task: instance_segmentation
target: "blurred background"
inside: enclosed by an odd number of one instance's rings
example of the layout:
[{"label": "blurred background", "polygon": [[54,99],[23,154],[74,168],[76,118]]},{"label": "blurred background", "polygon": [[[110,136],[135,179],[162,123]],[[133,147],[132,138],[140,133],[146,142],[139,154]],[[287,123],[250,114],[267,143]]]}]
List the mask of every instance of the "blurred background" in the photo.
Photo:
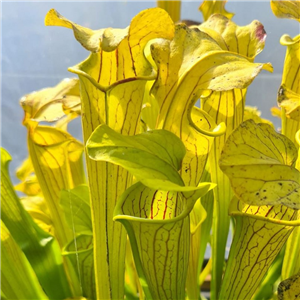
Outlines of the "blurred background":
[{"label": "blurred background", "polygon": [[[1,96],[1,146],[8,150],[13,159],[10,168],[13,182],[18,183],[13,171],[28,155],[26,140],[26,130],[22,125],[23,111],[19,104],[19,99],[24,95],[43,88],[54,86],[62,79],[66,77],[75,77],[66,69],[85,59],[89,54],[75,39],[71,30],[65,28],[44,26],[44,18],[49,9],[54,8],[65,17],[83,26],[95,29],[110,27],[116,27],[123,28],[128,26],[131,20],[139,11],[156,6],[156,1],[109,1],[103,2],[2,2],[2,66],[1,79],[2,83]],[[229,0],[226,6],[227,11],[236,13],[232,20],[240,26],[248,24],[256,18],[263,24],[268,35],[264,51],[256,57],[256,62],[272,62],[274,69],[273,75],[263,71],[255,80],[248,90],[247,105],[257,106],[262,112],[262,117],[273,120],[276,128],[280,126],[279,120],[271,116],[270,107],[276,106],[277,91],[280,85],[286,47],[279,45],[279,38],[286,33],[292,36],[299,34],[299,25],[297,21],[276,18],[271,11],[269,2],[255,1],[250,2]],[[202,22],[202,15],[198,9],[202,1],[183,1],[181,18]],[[81,140],[80,120],[75,120],[70,127],[71,133]]]}]

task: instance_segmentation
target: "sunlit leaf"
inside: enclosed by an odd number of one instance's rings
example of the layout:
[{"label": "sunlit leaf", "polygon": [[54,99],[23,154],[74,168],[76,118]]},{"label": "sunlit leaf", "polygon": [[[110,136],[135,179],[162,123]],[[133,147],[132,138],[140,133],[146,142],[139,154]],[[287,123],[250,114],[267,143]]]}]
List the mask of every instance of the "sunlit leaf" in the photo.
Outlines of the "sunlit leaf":
[{"label": "sunlit leaf", "polygon": [[65,248],[63,254],[69,258],[78,274],[81,285],[83,295],[88,299],[96,299],[95,278],[94,268],[93,249],[93,235],[80,235],[74,238],[74,240],[69,243]]},{"label": "sunlit leaf", "polygon": [[[66,97],[68,98],[64,98],[62,102],[62,107],[66,115],[68,116],[72,115],[73,117],[81,114],[81,101],[79,97]],[[57,127],[59,127],[57,124],[59,124],[60,120],[56,123],[56,125]]]},{"label": "sunlit leaf", "polygon": [[23,252],[22,252],[1,219],[1,290],[5,295],[7,299],[21,299],[19,300],[28,299],[39,299],[43,300],[48,298],[45,294],[37,278],[35,273]]},{"label": "sunlit leaf", "polygon": [[22,204],[27,212],[28,212],[33,219],[39,226],[41,228],[45,231],[52,235],[54,235],[54,230],[52,221],[50,213],[44,198],[37,196],[30,197],[29,195],[29,197],[25,197],[20,199]]},{"label": "sunlit leaf", "polygon": [[62,189],[70,189],[85,182],[85,177],[83,168],[82,159],[83,147],[81,143],[74,139],[71,135],[66,132],[56,128],[48,126],[41,126],[33,127],[29,126],[29,130],[28,143],[31,160],[42,191],[49,209],[55,232],[55,235],[62,248],[72,238],[72,234],[67,225],[62,211],[58,210],[60,193]]},{"label": "sunlit leaf", "polygon": [[243,26],[239,26],[226,17],[218,14],[212,16],[205,22],[198,27],[201,30],[205,32],[211,36],[220,46],[224,50],[228,50],[232,52],[238,53],[247,57],[251,60],[253,60],[257,54],[258,54],[263,50],[265,42],[266,37],[266,33],[263,26],[260,22],[256,20],[252,21],[249,25]]},{"label": "sunlit leaf", "polygon": [[45,18],[45,26],[59,26],[68,28],[73,29],[75,37],[82,46],[88,50],[92,52],[99,52],[100,47],[106,51],[111,51],[115,49],[119,44],[128,34],[128,28],[124,29],[115,29],[107,28],[109,29],[92,30],[79,25],[70,21],[58,13],[55,9],[51,9],[47,14]]},{"label": "sunlit leaf", "polygon": [[300,287],[300,273],[297,274],[281,282],[278,287],[278,299],[281,300],[289,300],[291,299],[296,300],[300,299],[300,293],[299,295]]},{"label": "sunlit leaf", "polygon": [[[1,218],[10,232],[13,238],[26,256],[37,276],[43,288],[49,297],[55,299],[65,299],[71,295],[69,286],[63,268],[61,255],[59,247],[53,237],[41,229],[32,219],[22,206],[19,199],[14,190],[8,172],[8,165],[11,159],[10,155],[5,150],[1,148]],[[53,290],[53,286],[57,287]]]},{"label": "sunlit leaf", "polygon": [[89,188],[85,185],[80,185],[71,190],[64,190],[61,192],[60,203],[65,215],[67,223],[72,230],[74,235],[81,233],[87,233],[92,234],[93,230],[92,231],[91,211],[89,201]]},{"label": "sunlit leaf", "polygon": [[36,175],[32,175],[28,177],[24,180],[24,181],[16,185],[15,188],[16,190],[21,192],[29,196],[34,196],[41,195],[41,189],[38,181],[36,177]]},{"label": "sunlit leaf", "polygon": [[[153,68],[144,55],[144,49],[149,40],[157,38],[164,38],[171,39],[174,34],[174,25],[171,19],[165,11],[158,8],[143,11],[133,18],[129,28],[120,30],[110,29],[94,31],[75,24],[67,20],[54,11],[50,11],[46,17],[45,24],[61,26],[73,29],[75,36],[84,47],[92,52],[88,59],[69,70],[79,75],[81,94],[82,118],[84,142],[88,140],[92,132],[101,124],[107,124],[113,129],[125,135],[133,135],[140,132],[140,115],[146,82],[155,79]],[[97,297],[105,299],[118,299],[124,296],[123,280],[124,276],[124,262],[126,238],[125,232],[121,225],[112,221],[113,211],[116,201],[131,183],[132,176],[120,167],[102,162],[97,162],[87,159],[87,168],[91,198],[94,235],[94,244]]]},{"label": "sunlit leaf", "polygon": [[29,156],[28,158],[23,161],[21,165],[17,168],[16,172],[16,176],[19,180],[23,181],[24,180],[30,175],[34,172],[34,170]]},{"label": "sunlit leaf", "polygon": [[204,0],[198,9],[202,12],[204,20],[205,22],[211,15],[216,14],[221,14],[225,16],[230,19],[236,14],[228,12],[225,8],[225,3],[226,5],[227,0],[223,1],[215,0]]},{"label": "sunlit leaf", "polygon": [[15,190],[19,191],[29,196],[34,196],[41,195],[41,189],[38,181],[35,174],[34,173],[34,169],[31,161],[30,156],[28,158],[23,161],[21,165],[17,168],[16,173],[16,177],[21,180],[21,182],[15,186]]},{"label": "sunlit leaf", "polygon": [[183,169],[182,176],[184,181],[193,185],[199,182],[205,165],[212,140],[200,133],[202,128],[210,132],[216,131],[214,135],[218,135],[216,128],[216,124],[203,113],[199,112],[197,120],[201,120],[196,127],[192,119],[191,113],[201,91],[206,89],[219,91],[228,90],[235,88],[243,88],[250,84],[256,75],[264,68],[270,69],[270,65],[260,64],[254,64],[250,62],[244,57],[224,50],[208,35],[196,29],[192,29],[188,28],[184,25],[177,25],[175,36],[171,42],[167,41],[157,41],[152,44],[152,53],[154,60],[158,66],[158,77],[153,87],[152,91],[158,101],[160,108],[160,115],[158,123],[158,127],[171,131],[181,138],[187,150],[187,154],[183,162]]},{"label": "sunlit leaf", "polygon": [[229,214],[235,217],[236,221],[234,238],[232,243],[220,294],[218,299],[250,299],[263,280],[263,278],[286,241],[293,229],[295,225],[299,225],[300,216],[299,211],[291,209],[283,205],[271,206],[250,206],[246,204],[234,197],[230,205]]},{"label": "sunlit leaf", "polygon": [[300,23],[300,3],[298,0],[294,1],[295,0],[290,1],[286,0],[280,1],[282,0],[271,0],[271,8],[276,17],[281,18],[288,18],[298,20]]},{"label": "sunlit leaf", "polygon": [[185,149],[180,139],[170,132],[163,130],[157,130],[149,131],[133,136],[124,136],[114,131],[105,125],[100,125],[91,136],[87,143],[87,150],[89,157],[95,160],[111,162],[122,167],[130,172],[139,181],[150,188],[171,191],[177,191],[188,192],[197,189],[201,189],[201,183],[198,187],[188,186],[184,186],[183,182],[178,172],[185,153]]},{"label": "sunlit leaf", "polygon": [[29,120],[39,122],[43,121],[52,122],[56,121],[64,116],[65,114],[63,110],[63,103],[70,101],[78,101],[79,97],[79,83],[78,79],[65,79],[53,88],[47,88],[27,95],[23,97],[20,101],[21,105],[24,110],[25,114],[23,124],[26,125]]},{"label": "sunlit leaf", "polygon": [[269,125],[263,124],[256,124],[250,120],[241,124],[232,134],[228,139],[223,150],[220,161],[220,167],[225,174],[229,177],[233,190],[237,197],[247,204],[256,205],[273,205],[282,204],[294,209],[300,209],[300,195],[299,191],[300,185],[300,172],[292,166],[297,158],[297,150],[292,142],[284,136],[274,131]]}]

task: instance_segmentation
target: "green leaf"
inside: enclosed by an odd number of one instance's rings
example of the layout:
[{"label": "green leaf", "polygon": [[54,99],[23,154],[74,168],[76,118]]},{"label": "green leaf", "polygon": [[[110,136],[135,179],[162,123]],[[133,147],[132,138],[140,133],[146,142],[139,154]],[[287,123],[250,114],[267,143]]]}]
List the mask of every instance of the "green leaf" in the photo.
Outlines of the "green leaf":
[{"label": "green leaf", "polygon": [[91,136],[87,143],[87,150],[89,157],[95,160],[100,160],[114,163],[121,166],[133,174],[136,178],[147,186],[158,189],[173,190],[188,190],[188,187],[184,187],[178,171],[185,153],[185,149],[180,139],[170,132],[163,130],[156,130],[150,131],[134,136],[124,136],[114,131],[106,125],[100,125]]},{"label": "green leaf", "polygon": [[63,210],[68,224],[70,228],[73,232],[76,235],[80,233],[88,233],[92,234],[93,231],[92,226],[91,215],[91,211],[89,201],[89,190],[87,185],[80,185],[71,190],[62,190],[60,198],[60,204]]},{"label": "green leaf", "polygon": [[[58,244],[53,237],[38,227],[38,226],[24,209],[13,188],[8,171],[8,165],[11,158],[7,151],[1,148],[1,218],[7,228],[14,239],[26,256],[37,276],[42,286],[49,298],[56,299],[64,299],[70,296],[70,290],[67,279],[62,266],[62,259]],[[56,289],[52,289],[54,285]]]},{"label": "green leaf", "polygon": [[282,204],[294,209],[300,209],[300,195],[299,191],[300,185],[300,172],[292,166],[297,158],[297,150],[292,142],[284,136],[274,131],[271,126],[264,124],[256,124],[250,120],[241,124],[232,134],[228,139],[223,150],[220,161],[220,167],[225,174],[229,177],[233,189],[236,196],[244,202],[251,205],[273,205]]},{"label": "green leaf", "polygon": [[35,273],[23,252],[20,249],[12,237],[2,220],[1,221],[1,293],[5,293],[5,298],[10,299],[21,299],[19,300],[28,299],[39,299],[43,300],[48,298],[45,294],[37,278]]},{"label": "green leaf", "polygon": [[81,285],[82,291],[83,296],[89,299],[96,299],[95,276],[94,266],[93,247],[93,237],[91,233],[89,234],[83,234],[76,237],[64,248],[63,255],[67,256],[71,261],[73,265],[75,270],[77,270],[79,280]]}]

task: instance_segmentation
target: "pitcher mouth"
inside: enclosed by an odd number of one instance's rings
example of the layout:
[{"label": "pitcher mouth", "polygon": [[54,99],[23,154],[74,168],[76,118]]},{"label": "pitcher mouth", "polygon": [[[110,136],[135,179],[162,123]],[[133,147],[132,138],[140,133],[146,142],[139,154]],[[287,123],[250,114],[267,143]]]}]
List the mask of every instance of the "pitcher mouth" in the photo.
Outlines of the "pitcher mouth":
[{"label": "pitcher mouth", "polygon": [[129,77],[124,79],[118,80],[107,86],[99,84],[91,75],[84,71],[83,72],[83,67],[90,59],[94,54],[90,54],[88,58],[82,62],[72,67],[69,67],[68,70],[70,72],[84,77],[90,81],[90,83],[103,92],[106,92],[114,88],[115,86],[138,80],[145,81],[155,80],[157,77],[157,72],[153,69],[151,74],[147,76],[139,76]]},{"label": "pitcher mouth", "polygon": [[114,212],[114,215],[113,220],[116,221],[120,221],[125,220],[135,222],[153,224],[165,224],[174,223],[178,221],[182,220],[189,215],[194,206],[194,201],[189,201],[181,195],[180,196],[181,200],[178,200],[183,202],[183,207],[180,213],[176,216],[166,219],[155,219],[143,217],[133,216],[135,215],[124,214],[121,207],[125,203],[123,202],[117,202]]},{"label": "pitcher mouth", "polygon": [[[299,210],[295,210],[286,206],[282,205],[270,206],[272,205],[260,206],[253,206],[246,204],[243,203],[244,207],[248,207],[247,208],[245,212],[244,209],[240,208],[238,202],[235,208],[231,206],[229,210],[229,215],[235,217],[233,216],[249,217],[249,218],[268,222],[274,224],[286,226],[300,226],[300,212]],[[279,219],[280,215],[278,218],[270,216],[263,215],[259,215],[258,212],[260,208],[268,208],[267,213],[267,215],[276,207],[281,209],[282,211],[282,207],[283,207],[291,212],[290,216],[290,220]],[[252,207],[257,207],[257,213],[253,214],[253,213],[247,211],[247,210]],[[282,213],[283,218],[286,214],[286,212],[282,212]],[[241,200],[235,199],[235,201],[239,201],[242,202]]]}]

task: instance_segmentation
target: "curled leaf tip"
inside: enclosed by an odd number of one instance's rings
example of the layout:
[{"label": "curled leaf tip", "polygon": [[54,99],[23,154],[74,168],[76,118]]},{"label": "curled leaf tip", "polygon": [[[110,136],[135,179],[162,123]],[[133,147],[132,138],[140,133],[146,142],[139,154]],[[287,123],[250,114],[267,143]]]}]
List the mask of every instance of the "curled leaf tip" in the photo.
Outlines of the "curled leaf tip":
[{"label": "curled leaf tip", "polygon": [[217,137],[223,135],[226,131],[226,124],[223,122],[221,122],[221,123],[211,130],[212,131],[207,130],[197,127],[197,131],[204,135],[212,137]]},{"label": "curled leaf tip", "polygon": [[[192,114],[188,114],[188,118],[191,126],[198,132],[206,136],[213,137],[217,137],[223,135],[226,131],[226,124],[223,122],[220,123],[220,124],[213,127],[209,130],[202,128],[196,125],[192,118]],[[201,112],[201,114],[209,119],[209,115],[203,110],[202,109],[198,109],[199,112]]]},{"label": "curled leaf tip", "polygon": [[263,63],[262,69],[270,72],[273,73],[273,69],[274,71],[272,64],[270,63],[265,63],[264,65]]},{"label": "curled leaf tip", "polygon": [[300,35],[297,36],[293,38],[290,36],[286,34],[284,34],[280,39],[280,44],[284,46],[288,46],[295,45],[293,44],[299,43],[300,39]]},{"label": "curled leaf tip", "polygon": [[66,19],[58,12],[54,9],[50,9],[52,10],[49,10],[45,17],[44,22],[45,26],[62,26],[68,28],[72,28],[72,24]]}]

